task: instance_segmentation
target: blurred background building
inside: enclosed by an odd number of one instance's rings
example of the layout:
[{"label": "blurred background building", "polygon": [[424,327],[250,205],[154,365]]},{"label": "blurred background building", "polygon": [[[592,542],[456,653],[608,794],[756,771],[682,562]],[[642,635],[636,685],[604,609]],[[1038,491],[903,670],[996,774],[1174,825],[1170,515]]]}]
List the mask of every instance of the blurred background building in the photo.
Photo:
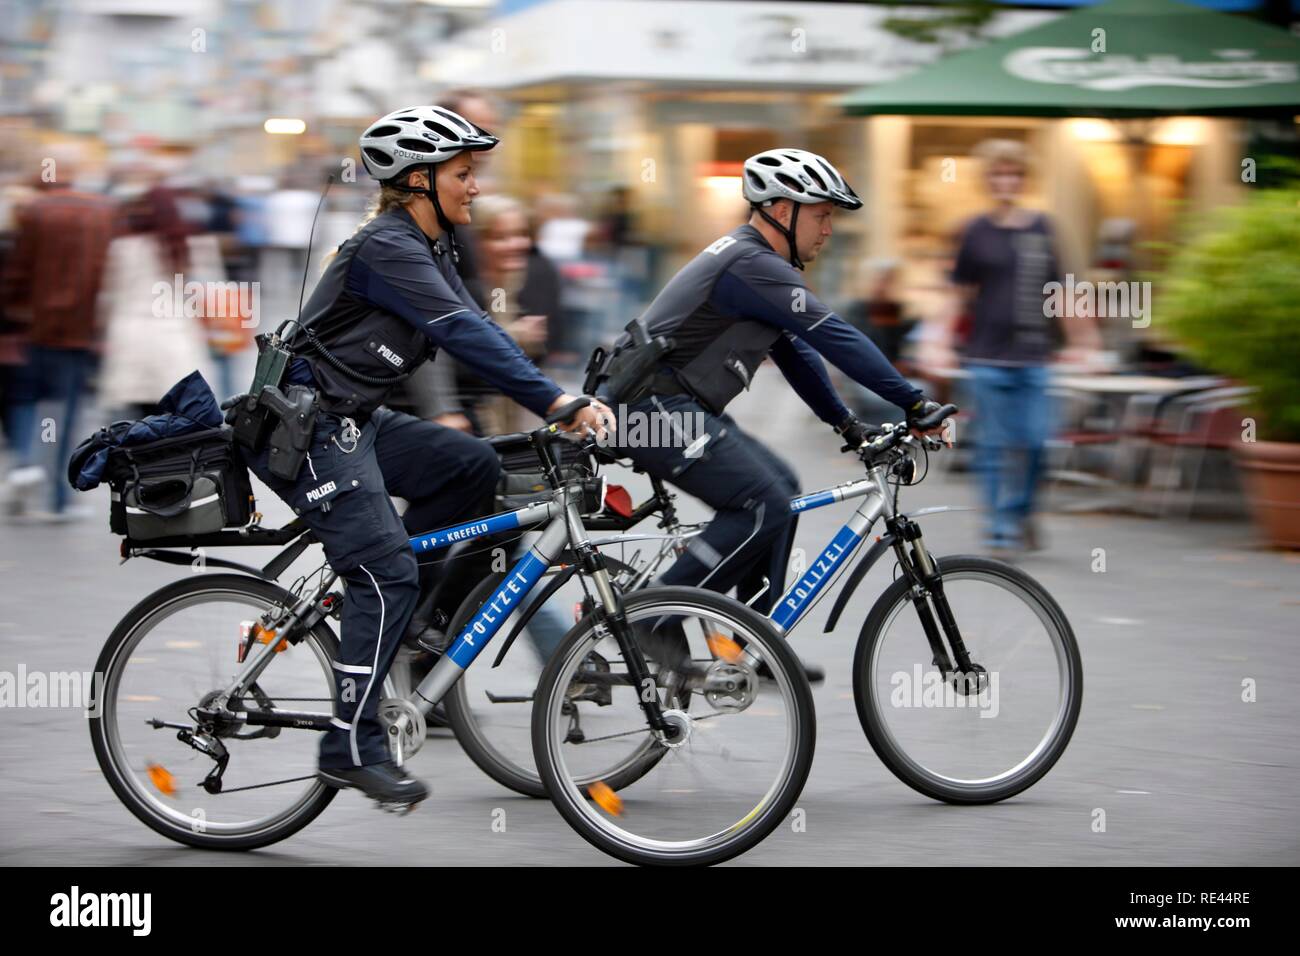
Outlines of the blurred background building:
[{"label": "blurred background building", "polygon": [[[195,256],[206,278],[259,282],[257,324],[288,318],[296,307],[313,214],[327,173],[335,177],[315,237],[317,255],[349,235],[375,189],[357,162],[356,137],[373,118],[408,104],[438,101],[459,90],[480,91],[504,140],[485,171],[485,191],[521,200],[537,250],[555,263],[563,283],[563,315],[550,316],[544,362],[572,377],[592,343],[608,340],[685,260],[746,217],[739,180],[743,158],[781,143],[815,150],[836,163],[867,201],[867,214],[836,218],[836,238],[810,279],[822,297],[846,314],[868,314],[886,276],[892,314],[927,321],[943,309],[956,233],[987,202],[974,147],[992,138],[1022,142],[1033,157],[1023,202],[1050,215],[1064,266],[1079,278],[1133,275],[1161,264],[1189,216],[1242,202],[1253,180],[1242,171],[1295,155],[1300,99],[1292,21],[1300,20],[1300,4],[1286,0],[1188,0],[1192,7],[1274,27],[1276,49],[1220,45],[1214,37],[1190,37],[1187,55],[1160,54],[1143,69],[1203,71],[1183,91],[1224,70],[1230,85],[1273,89],[1270,108],[1118,115],[1063,107],[970,109],[971,83],[932,72],[1090,8],[1081,0],[1022,3],[975,0],[946,4],[727,0],[0,0],[0,233],[11,243],[18,209],[35,194],[49,157],[76,151],[74,187],[127,207],[147,196],[174,235],[215,236],[220,254]],[[240,388],[249,340],[205,322],[215,381]],[[915,109],[872,106],[873,92],[930,75],[943,76],[938,103]],[[1131,357],[1149,336],[1124,321],[1105,328],[1106,345]],[[1278,71],[1253,87],[1240,72],[1272,63]],[[0,331],[0,368],[22,363],[20,348],[4,344]],[[1097,41],[1081,23],[1077,48]],[[1152,0],[1119,0],[1137,9]]]}]

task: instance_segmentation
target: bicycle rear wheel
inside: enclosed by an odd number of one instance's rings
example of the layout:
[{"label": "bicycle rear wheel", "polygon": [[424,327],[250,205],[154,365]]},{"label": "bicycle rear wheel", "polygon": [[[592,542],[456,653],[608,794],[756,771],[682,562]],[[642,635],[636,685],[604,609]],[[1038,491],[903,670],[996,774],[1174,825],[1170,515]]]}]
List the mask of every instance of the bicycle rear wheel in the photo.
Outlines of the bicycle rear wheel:
[{"label": "bicycle rear wheel", "polygon": [[[665,652],[654,666],[655,687],[633,687],[618,641],[589,614],[569,632],[542,674],[533,711],[533,747],[539,773],[554,804],[570,825],[596,847],[624,861],[646,865],[704,865],[722,862],[752,848],[778,826],[794,806],[810,770],[815,740],[815,722],[811,691],[797,658],[764,617],[732,599],[695,588],[646,588],[622,599],[626,614],[636,638],[650,644],[653,634],[674,635],[667,643],[685,649],[673,662]],[[629,740],[660,749],[662,758],[646,773],[617,792],[598,776],[611,762],[611,753],[626,752]],[[641,704],[641,694],[656,693],[673,730],[670,736],[650,729]],[[568,703],[596,686],[609,688],[605,706],[574,711]]]},{"label": "bicycle rear wheel", "polygon": [[1038,582],[1010,564],[975,556],[947,556],[936,561],[948,602],[976,673],[969,675],[941,675],[917,615],[906,613],[913,600],[908,580],[900,577],[878,598],[863,626],[853,665],[854,694],[860,721],[873,750],[895,775],[914,789],[934,799],[957,804],[991,804],[1021,792],[1042,778],[1066,750],[1078,718],[1082,697],[1082,666],[1075,637],[1061,608]]},{"label": "bicycle rear wheel", "polygon": [[[95,667],[101,678],[97,714],[89,722],[93,747],[100,766],[115,794],[138,819],[171,840],[197,847],[244,850],[276,843],[307,825],[329,805],[336,792],[315,780],[319,733],[306,730],[232,725],[213,737],[230,752],[219,793],[211,793],[201,785],[217,761],[178,739],[177,728],[150,725],[155,720],[194,725],[190,710],[219,692],[235,675],[242,622],[257,620],[265,611],[292,599],[288,591],[268,582],[237,574],[202,574],[155,591],[130,610],[108,638]],[[276,709],[331,713],[334,688],[331,666],[338,644],[331,629],[321,621],[298,643],[277,654],[242,702],[230,702],[231,711]]]}]

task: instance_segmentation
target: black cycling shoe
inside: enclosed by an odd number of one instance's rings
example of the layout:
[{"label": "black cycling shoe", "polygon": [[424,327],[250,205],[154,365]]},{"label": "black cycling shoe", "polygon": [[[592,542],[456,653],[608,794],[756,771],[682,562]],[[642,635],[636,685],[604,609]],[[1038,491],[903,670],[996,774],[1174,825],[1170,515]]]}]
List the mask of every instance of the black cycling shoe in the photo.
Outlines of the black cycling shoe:
[{"label": "black cycling shoe", "polygon": [[410,809],[430,795],[429,787],[390,760],[379,763],[353,768],[318,768],[317,778],[326,785],[335,789],[358,788],[367,796],[377,801],[383,809]]}]

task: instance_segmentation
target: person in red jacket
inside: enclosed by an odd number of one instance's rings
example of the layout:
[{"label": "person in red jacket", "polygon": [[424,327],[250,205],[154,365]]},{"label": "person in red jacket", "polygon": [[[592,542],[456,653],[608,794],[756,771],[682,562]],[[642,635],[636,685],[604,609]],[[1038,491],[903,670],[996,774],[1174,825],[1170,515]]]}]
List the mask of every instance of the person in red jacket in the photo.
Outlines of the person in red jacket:
[{"label": "person in red jacket", "polygon": [[[65,470],[81,395],[94,363],[99,336],[96,308],[108,247],[118,226],[116,207],[109,199],[70,188],[78,157],[73,148],[61,148],[43,160],[37,195],[17,210],[14,246],[5,263],[0,288],[6,321],[17,325],[26,341],[26,359],[12,377],[6,430],[15,457],[7,482],[9,513],[19,514],[30,509],[47,477],[38,459],[38,441],[57,443],[57,472]],[[53,481],[53,514],[64,516],[70,490],[65,481]],[[52,423],[42,426],[37,419],[39,401],[57,397],[60,411]]]}]

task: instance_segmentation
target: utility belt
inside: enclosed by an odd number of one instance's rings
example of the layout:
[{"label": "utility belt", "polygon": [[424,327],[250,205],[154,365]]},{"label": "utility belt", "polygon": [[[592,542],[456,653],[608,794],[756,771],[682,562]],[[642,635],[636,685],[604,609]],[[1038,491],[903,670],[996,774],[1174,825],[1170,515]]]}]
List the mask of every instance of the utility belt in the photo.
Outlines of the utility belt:
[{"label": "utility belt", "polygon": [[671,368],[663,367],[657,373],[651,381],[647,394],[667,396],[685,395],[698,402],[706,408],[712,411],[709,405],[678,379]]}]

